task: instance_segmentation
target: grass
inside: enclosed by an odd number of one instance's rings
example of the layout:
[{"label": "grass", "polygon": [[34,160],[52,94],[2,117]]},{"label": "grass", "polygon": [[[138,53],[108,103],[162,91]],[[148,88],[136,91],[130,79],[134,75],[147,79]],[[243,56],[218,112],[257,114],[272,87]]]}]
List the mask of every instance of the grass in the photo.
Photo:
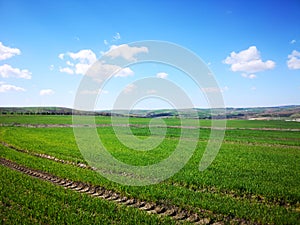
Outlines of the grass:
[{"label": "grass", "polygon": [[[201,129],[197,149],[188,163],[179,173],[159,184],[141,187],[124,186],[110,181],[93,171],[79,168],[69,165],[65,165],[19,152],[0,146],[0,156],[14,161],[32,168],[40,169],[61,177],[82,181],[94,184],[98,184],[130,196],[149,201],[162,202],[193,210],[205,209],[213,212],[215,218],[219,214],[241,218],[254,222],[284,224],[299,224],[300,218],[299,208],[300,196],[300,181],[299,177],[300,171],[300,139],[299,132],[274,130],[254,130],[234,129],[226,131],[225,140],[215,160],[209,168],[202,173],[198,171],[199,163],[205,148],[210,133],[209,129]],[[72,128],[38,128],[10,127],[0,127],[0,141],[4,141],[20,148],[35,152],[44,153],[76,162],[85,162],[78,149],[73,134]],[[166,137],[160,145],[153,150],[145,152],[137,151],[128,148],[117,140],[111,127],[100,127],[96,130],[106,146],[115,157],[124,162],[134,165],[145,165],[145,163],[155,163],[167,157],[171,154],[178,141],[180,134],[180,128],[168,128]],[[251,127],[263,127],[288,128],[297,126],[292,122],[277,122],[277,126],[273,121],[260,121]],[[135,127],[131,129],[138,138],[147,138],[150,134],[147,128]],[[234,121],[231,125],[241,128],[254,121]],[[133,118],[132,123],[148,124],[149,120]],[[108,123],[108,118],[97,118],[98,123]],[[40,213],[43,217],[46,212],[40,211],[38,206],[32,213]],[[17,120],[25,122],[27,120],[27,116],[20,116]],[[175,124],[179,121],[168,119],[167,124]],[[56,118],[56,121],[66,121],[70,118]],[[80,208],[79,203],[75,201],[71,206]],[[46,119],[37,116],[35,123]],[[5,180],[8,175],[6,171],[0,178]],[[2,194],[11,191],[9,185]],[[127,131],[120,129],[124,136],[128,135]],[[10,213],[4,206],[5,214]],[[32,121],[36,117],[31,117]]]},{"label": "grass", "polygon": [[[45,115],[41,116],[33,115],[0,115],[0,122],[3,124],[72,124],[72,116],[64,115],[56,116],[58,115]],[[230,128],[269,128],[292,129],[300,129],[300,123],[295,121],[273,120],[268,121],[254,120],[227,120],[226,126]],[[185,123],[191,126],[198,126],[211,127],[211,120],[200,119],[198,124],[196,119],[185,119]],[[134,118],[129,118],[130,124],[148,125],[151,120],[150,118],[136,118],[132,117]],[[97,124],[110,124],[111,122],[110,117],[96,116],[95,120]],[[180,119],[176,118],[169,118],[165,120],[167,124],[172,126],[180,125]],[[115,120],[121,124],[129,120],[126,118],[120,117],[116,117]],[[83,116],[83,118],[86,117],[88,118],[90,116]]]}]

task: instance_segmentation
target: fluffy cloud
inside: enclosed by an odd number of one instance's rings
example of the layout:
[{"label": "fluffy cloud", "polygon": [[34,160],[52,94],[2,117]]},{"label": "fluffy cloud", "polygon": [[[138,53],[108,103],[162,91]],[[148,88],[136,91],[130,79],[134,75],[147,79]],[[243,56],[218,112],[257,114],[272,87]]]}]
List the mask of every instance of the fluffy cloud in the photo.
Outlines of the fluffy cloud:
[{"label": "fluffy cloud", "polygon": [[[96,54],[92,50],[88,49],[84,49],[79,51],[75,53],[71,52],[58,54],[58,57],[66,62],[67,67],[60,68],[60,72],[71,74],[80,74],[84,75],[87,71],[97,60]],[[129,61],[136,61],[135,55],[142,52],[147,53],[148,49],[145,47],[131,47],[126,44],[122,45],[112,45],[109,51],[105,52],[106,57],[110,57],[113,59],[119,57],[121,57]],[[106,76],[114,73],[115,71],[120,70],[115,76],[118,77],[125,77],[134,75],[134,72],[129,68],[121,68],[120,66],[111,64],[105,64],[104,62],[100,62],[92,69],[97,70],[94,74],[98,77],[96,79],[100,78],[100,71],[102,75]],[[90,75],[94,73],[91,71]]]},{"label": "fluffy cloud", "polygon": [[85,50],[80,50],[79,52],[75,53],[71,52],[67,53],[73,60],[79,60],[80,63],[92,64],[93,63],[97,60],[97,58],[95,54],[92,50],[88,49],[83,49]]},{"label": "fluffy cloud", "polygon": [[300,52],[299,52],[295,50],[293,50],[291,54],[288,55],[288,58],[287,65],[289,69],[294,69],[292,70],[300,69]]},{"label": "fluffy cloud", "polygon": [[252,46],[247,49],[239,52],[238,53],[234,52],[233,52],[222,62],[229,65],[231,65],[231,70],[234,72],[243,72],[247,74],[249,74],[263,71],[273,69],[275,66],[275,62],[270,60],[263,62],[261,58],[260,53],[257,49],[256,46]]},{"label": "fluffy cloud", "polygon": [[4,78],[8,78],[13,77],[18,78],[31,79],[31,72],[29,70],[25,69],[22,70],[18,68],[14,68],[7,64],[5,64],[0,66],[0,76],[2,76]]},{"label": "fluffy cloud", "polygon": [[64,54],[62,53],[57,56],[62,60],[64,59]]},{"label": "fluffy cloud", "polygon": [[117,65],[111,64],[106,64],[105,62],[101,61],[97,61],[91,68],[90,65],[84,64],[80,64],[80,63],[75,65],[76,73],[81,73],[93,78],[96,82],[101,82],[109,77],[113,75],[115,77],[124,77],[133,76],[135,72],[128,67],[123,68]]},{"label": "fluffy cloud", "polygon": [[74,63],[73,63],[69,61],[68,61],[65,63],[69,66],[74,66]]},{"label": "fluffy cloud", "polygon": [[[4,78],[16,78],[31,79],[31,74],[32,74],[29,70],[25,69],[14,68],[10,65],[6,64],[2,65],[0,65],[0,76]],[[16,55],[20,55],[21,51],[20,50],[16,48],[12,48],[5,46],[0,41],[0,60],[4,60],[12,57]],[[2,83],[0,83],[1,87],[1,91],[0,92],[4,92],[12,90],[17,91],[26,91],[23,88],[8,84]]]},{"label": "fluffy cloud", "polygon": [[3,82],[0,82],[0,93],[2,93],[10,91],[15,91],[19,92],[22,91],[26,91],[25,89],[14,85],[7,84]]},{"label": "fluffy cloud", "polygon": [[127,68],[122,69],[117,73],[116,73],[115,77],[122,77],[133,76],[134,74],[134,73],[129,67],[125,67]]},{"label": "fluffy cloud", "polygon": [[65,73],[70,74],[74,74],[74,72],[71,68],[67,67],[63,67],[65,68],[60,68],[59,71]]},{"label": "fluffy cloud", "polygon": [[116,45],[112,45],[109,50],[109,51],[104,54],[112,58],[122,57],[128,61],[134,61],[138,60],[134,57],[136,54],[143,53],[148,53],[148,48],[146,47],[131,47],[126,44],[123,44],[118,46]]},{"label": "fluffy cloud", "polygon": [[75,73],[78,74],[85,74],[87,70],[88,70],[91,65],[90,64],[78,63],[75,65]]},{"label": "fluffy cloud", "polygon": [[167,78],[168,74],[164,72],[160,72],[156,74],[156,77],[164,79]]},{"label": "fluffy cloud", "polygon": [[[86,74],[86,76],[92,77],[96,82],[100,82],[100,83],[107,79],[112,75],[117,76],[117,72],[119,72],[120,73],[122,68],[116,65],[111,64],[107,64],[101,61],[99,61],[95,63]],[[124,73],[122,74],[120,74],[119,77],[122,75],[123,76],[125,76],[126,70],[122,72]],[[127,73],[130,73],[131,70],[127,70]]]},{"label": "fluffy cloud", "polygon": [[51,89],[44,89],[40,90],[40,94],[39,92],[40,96],[50,95],[53,95],[55,92]]},{"label": "fluffy cloud", "polygon": [[21,53],[21,51],[19,49],[15,48],[11,48],[3,45],[1,41],[0,44],[0,60],[4,60],[12,57],[16,55],[20,55]]},{"label": "fluffy cloud", "polygon": [[62,60],[66,59],[68,57],[75,62],[72,62],[69,60],[66,61],[66,65],[69,67],[60,68],[60,72],[71,74],[77,73],[75,74],[80,74],[84,75],[88,69],[92,64],[96,62],[97,58],[95,53],[92,50],[88,49],[84,49],[77,52],[69,52],[65,54],[63,53],[59,54],[58,57]]},{"label": "fluffy cloud", "polygon": [[255,74],[252,74],[242,73],[241,76],[246,78],[253,79],[257,77]]},{"label": "fluffy cloud", "polygon": [[296,39],[295,41],[294,39],[290,41],[290,44],[295,44],[296,43]]}]

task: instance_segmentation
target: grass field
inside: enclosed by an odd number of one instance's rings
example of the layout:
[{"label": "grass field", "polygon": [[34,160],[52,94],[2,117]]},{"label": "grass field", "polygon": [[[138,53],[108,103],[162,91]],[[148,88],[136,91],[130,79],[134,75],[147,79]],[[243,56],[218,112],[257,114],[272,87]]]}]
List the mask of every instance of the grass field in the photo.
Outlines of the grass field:
[{"label": "grass field", "polygon": [[[219,153],[213,163],[204,172],[198,172],[199,164],[210,134],[210,120],[201,120],[198,124],[195,120],[187,119],[187,124],[194,127],[200,127],[200,135],[195,153],[186,165],[176,174],[170,178],[158,184],[139,187],[121,185],[108,180],[93,170],[78,167],[74,165],[39,157],[38,154],[45,154],[68,162],[79,163],[86,163],[77,147],[73,132],[73,128],[69,126],[61,127],[27,127],[26,124],[72,124],[72,116],[0,116],[0,141],[0,157],[7,159],[27,167],[47,172],[59,177],[101,186],[107,189],[115,191],[125,196],[145,201],[179,208],[189,212],[198,214],[202,218],[206,218],[201,222],[211,224],[218,222],[226,223],[291,224],[300,224],[300,131],[289,129],[300,129],[300,123],[281,121],[262,121],[228,120],[227,125],[228,129]],[[19,223],[30,224],[34,223],[99,224],[162,224],[179,223],[168,216],[159,216],[146,213],[138,209],[121,205],[68,190],[1,166],[1,192],[0,213],[3,224],[15,224]],[[176,119],[164,119],[168,127],[166,137],[160,145],[151,151],[135,151],[125,146],[117,139],[111,126],[97,127],[97,132],[106,147],[114,157],[127,164],[142,166],[158,162],[168,157],[174,149],[180,136],[180,121]],[[143,126],[131,127],[132,132],[139,138],[143,139],[151,135],[147,126],[150,120],[145,118],[130,118],[130,123]],[[110,117],[96,117],[96,124],[110,124]],[[124,124],[124,118],[118,118],[118,124]],[[124,136],[129,135],[124,130]],[[189,222],[183,219],[184,224]]]}]

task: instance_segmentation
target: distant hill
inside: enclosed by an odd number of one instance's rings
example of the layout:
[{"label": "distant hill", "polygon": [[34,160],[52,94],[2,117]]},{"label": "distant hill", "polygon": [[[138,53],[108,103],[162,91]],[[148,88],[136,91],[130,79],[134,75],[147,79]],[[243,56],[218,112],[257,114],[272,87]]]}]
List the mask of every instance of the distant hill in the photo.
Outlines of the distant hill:
[{"label": "distant hill", "polygon": [[5,115],[11,114],[34,115],[70,115],[74,114],[79,115],[90,115],[113,116],[120,116],[141,117],[145,118],[166,117],[177,117],[179,116],[187,118],[193,118],[197,117],[201,119],[209,119],[213,117],[219,119],[227,118],[228,119],[288,119],[293,120],[300,119],[300,105],[290,105],[288,106],[264,107],[233,108],[226,108],[226,113],[218,113],[218,110],[213,110],[214,114],[213,115],[210,109],[203,109],[199,108],[193,109],[196,113],[191,113],[192,109],[182,109],[178,110],[172,109],[146,110],[133,110],[128,113],[126,110],[109,110],[89,111],[85,111],[75,110],[70,108],[58,107],[0,107],[0,114]]},{"label": "distant hill", "polygon": [[41,115],[48,115],[52,114],[54,115],[56,114],[61,115],[59,114],[67,115],[71,115],[72,113],[72,109],[68,108],[58,107],[0,107],[0,113],[3,114],[19,114],[30,115],[34,114]]}]

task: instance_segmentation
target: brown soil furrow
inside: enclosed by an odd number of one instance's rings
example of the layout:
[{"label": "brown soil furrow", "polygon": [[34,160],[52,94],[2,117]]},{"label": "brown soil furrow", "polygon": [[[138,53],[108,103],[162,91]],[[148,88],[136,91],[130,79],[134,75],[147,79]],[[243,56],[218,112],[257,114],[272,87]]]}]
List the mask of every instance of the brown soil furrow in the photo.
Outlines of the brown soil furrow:
[{"label": "brown soil furrow", "polygon": [[[67,179],[60,178],[54,175],[41,171],[33,169],[23,166],[4,158],[0,158],[0,164],[7,167],[26,174],[39,179],[44,180],[71,190],[84,193],[94,197],[97,197],[115,202],[118,204],[121,204],[137,208],[143,211],[153,214],[158,214],[164,216],[168,216],[172,217],[175,221],[182,221],[191,222],[199,224],[222,224],[225,222],[236,221],[234,222],[250,224],[250,222],[242,219],[233,218],[229,218],[224,216],[211,213],[211,218],[203,218],[201,212],[202,210],[197,210],[200,212],[193,212],[180,208],[176,206],[169,205],[169,206],[158,203],[141,201],[141,200],[133,198],[129,198],[111,190],[108,190],[103,187],[95,186],[86,183],[80,182],[75,182],[71,180]],[[221,217],[223,218],[218,220],[215,218],[220,218]],[[206,221],[207,223],[202,223]]]}]

